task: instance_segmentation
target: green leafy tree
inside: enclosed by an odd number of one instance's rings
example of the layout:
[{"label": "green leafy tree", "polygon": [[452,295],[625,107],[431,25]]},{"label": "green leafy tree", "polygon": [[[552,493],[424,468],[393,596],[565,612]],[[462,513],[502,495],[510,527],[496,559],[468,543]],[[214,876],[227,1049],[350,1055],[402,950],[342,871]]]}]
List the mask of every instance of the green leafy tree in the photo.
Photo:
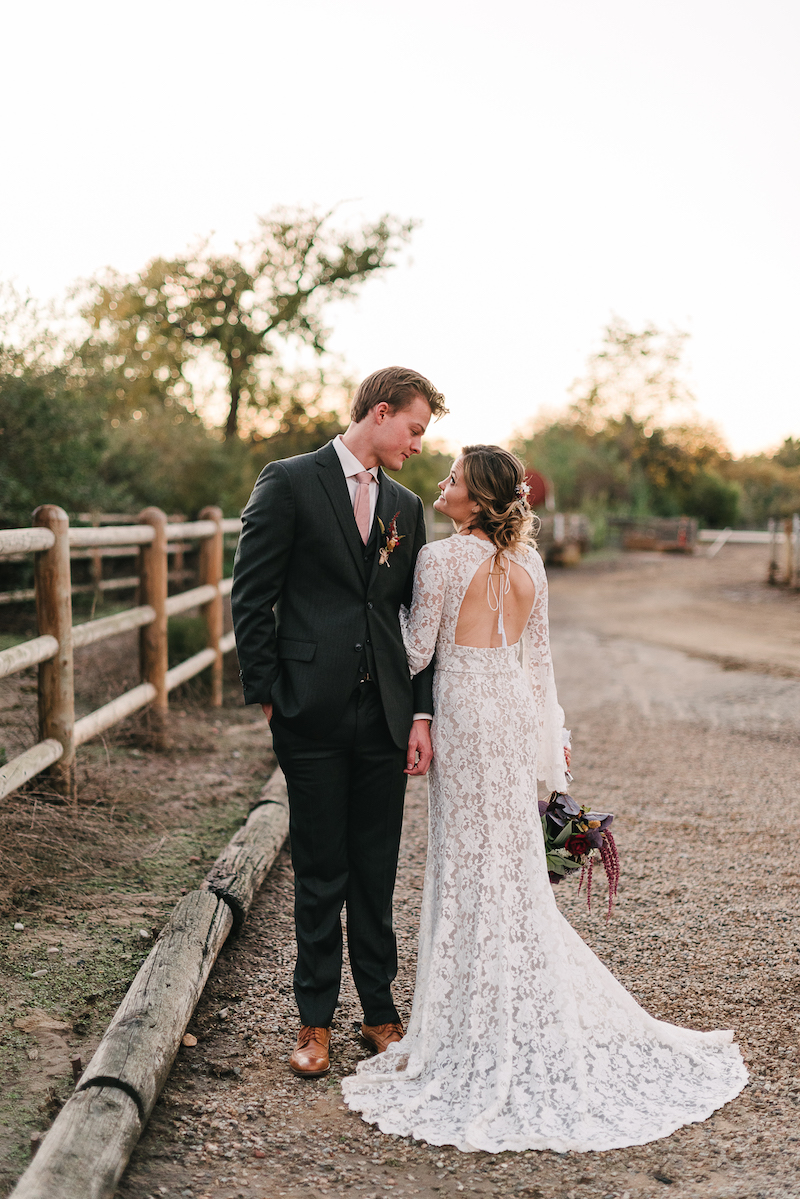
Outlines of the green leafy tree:
[{"label": "green leafy tree", "polygon": [[663,331],[651,323],[638,330],[632,329],[624,320],[615,316],[604,330],[600,349],[590,356],[586,375],[572,384],[572,416],[590,428],[599,428],[611,417],[629,416],[647,427],[658,421],[680,422],[692,415],[695,398],[682,377],[681,358],[689,335],[682,331]]},{"label": "green leafy tree", "polygon": [[782,444],[778,451],[773,455],[772,460],[781,466],[791,468],[800,467],[800,438],[787,437]]},{"label": "green leafy tree", "polygon": [[109,423],[108,450],[101,469],[106,482],[125,491],[134,510],[153,503],[169,511],[192,515],[209,503],[219,504],[227,516],[239,515],[258,475],[267,461],[315,450],[344,428],[343,414],[349,390],[346,381],[325,379],[314,373],[277,372],[269,382],[274,391],[270,410],[249,438],[224,439],[217,430],[208,428],[198,415],[179,408],[155,407],[136,411],[125,418],[113,418]]},{"label": "green leafy tree", "polygon": [[394,266],[400,246],[409,238],[415,224],[387,215],[352,232],[333,228],[332,213],[279,209],[260,219],[257,235],[248,243],[238,245],[236,255],[216,255],[205,244],[184,258],[152,260],[139,275],[129,279],[111,271],[91,284],[84,311],[94,330],[78,353],[88,386],[94,377],[114,375],[114,397],[122,412],[150,410],[154,405],[193,407],[192,387],[186,368],[204,348],[210,351],[227,376],[228,403],[224,431],[230,439],[257,413],[275,406],[275,391],[269,384],[281,340],[294,339],[320,355],[326,352],[330,335],[324,315],[332,302],[353,296],[367,279]]},{"label": "green leafy tree", "polygon": [[41,373],[16,368],[20,373],[0,373],[0,521],[8,525],[28,525],[34,508],[44,503],[59,504],[72,513],[89,508],[112,510],[127,498],[123,489],[108,483],[102,475],[107,445],[107,432],[102,412],[84,402],[83,398],[70,390],[69,381],[62,370],[56,369]]},{"label": "green leafy tree", "polygon": [[699,422],[692,413],[693,397],[681,376],[681,356],[686,337],[684,333],[664,333],[651,324],[638,332],[616,317],[605,331],[601,349],[590,358],[586,376],[573,385],[573,400],[564,416],[543,421],[515,447],[523,459],[553,481],[559,508],[585,511],[588,515],[664,516],[693,515],[710,524],[731,524],[737,517],[739,490],[735,480],[725,477],[722,467],[730,457],[714,429]]},{"label": "green leafy tree", "polygon": [[448,475],[453,461],[453,456],[423,444],[421,453],[408,459],[401,471],[388,473],[421,498],[426,506],[430,506],[439,494],[437,483]]},{"label": "green leafy tree", "polygon": [[785,464],[781,449],[773,457],[764,454],[747,456],[724,464],[724,473],[727,480],[738,488],[740,495],[741,519],[746,525],[763,528],[770,517],[785,518],[800,510],[800,465]]}]

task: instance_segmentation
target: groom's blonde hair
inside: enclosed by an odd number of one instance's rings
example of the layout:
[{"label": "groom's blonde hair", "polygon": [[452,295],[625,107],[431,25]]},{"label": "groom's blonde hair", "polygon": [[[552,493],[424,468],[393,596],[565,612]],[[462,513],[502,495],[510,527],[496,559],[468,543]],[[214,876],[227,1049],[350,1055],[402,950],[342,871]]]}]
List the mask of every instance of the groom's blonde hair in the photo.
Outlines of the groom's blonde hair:
[{"label": "groom's blonde hair", "polygon": [[527,502],[527,487],[525,483],[525,468],[521,460],[509,451],[493,445],[475,445],[464,447],[461,452],[461,468],[468,494],[480,509],[471,523],[483,531],[497,547],[498,554],[504,551],[512,551],[522,544],[536,545],[532,533],[535,517]]},{"label": "groom's blonde hair", "polygon": [[416,396],[420,396],[427,401],[433,416],[437,419],[447,413],[444,397],[424,376],[410,369],[394,366],[376,371],[361,382],[355,394],[351,407],[351,419],[355,424],[364,419],[370,410],[381,402],[386,402],[395,413],[410,406]]}]

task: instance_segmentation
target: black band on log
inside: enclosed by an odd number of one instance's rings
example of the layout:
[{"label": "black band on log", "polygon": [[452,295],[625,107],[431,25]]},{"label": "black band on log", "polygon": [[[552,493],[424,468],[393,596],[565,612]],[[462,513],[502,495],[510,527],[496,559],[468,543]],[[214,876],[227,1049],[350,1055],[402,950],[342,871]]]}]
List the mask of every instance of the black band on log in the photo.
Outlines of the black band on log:
[{"label": "black band on log", "polygon": [[90,1087],[113,1087],[122,1091],[130,1097],[136,1105],[142,1125],[147,1121],[141,1098],[135,1088],[125,1081],[116,1078],[104,1076],[95,1076],[77,1086],[78,1093]]}]

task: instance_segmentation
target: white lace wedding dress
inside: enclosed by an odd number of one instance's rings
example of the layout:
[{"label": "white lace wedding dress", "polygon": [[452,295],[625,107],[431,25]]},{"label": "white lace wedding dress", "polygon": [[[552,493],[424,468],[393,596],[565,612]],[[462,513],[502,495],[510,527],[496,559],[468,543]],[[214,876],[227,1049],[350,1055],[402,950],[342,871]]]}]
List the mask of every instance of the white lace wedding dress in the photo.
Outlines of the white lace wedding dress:
[{"label": "white lace wedding dress", "polygon": [[529,571],[537,593],[520,648],[476,648],[454,644],[460,606],[473,575],[494,549],[490,542],[459,534],[425,547],[419,555],[413,605],[404,633],[412,674],[421,670],[436,652],[429,842],[421,917],[416,988],[407,1035],[384,1054],[363,1062],[342,1085],[346,1102],[381,1130],[469,1150],[604,1150],[649,1142],[691,1122],[702,1120],[741,1091],[748,1075],[730,1031],[699,1032],[670,1025],[647,1015],[558,912],[547,871],[537,803],[537,774],[550,789],[566,790],[562,741],[563,712],[558,707],[549,647],[546,578],[540,555],[523,547],[511,559]]}]

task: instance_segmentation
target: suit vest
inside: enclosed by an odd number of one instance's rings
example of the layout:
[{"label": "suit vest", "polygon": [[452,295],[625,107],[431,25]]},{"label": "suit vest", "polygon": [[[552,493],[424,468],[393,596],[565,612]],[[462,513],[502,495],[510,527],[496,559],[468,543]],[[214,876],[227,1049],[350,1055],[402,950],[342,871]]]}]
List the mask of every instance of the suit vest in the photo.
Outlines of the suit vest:
[{"label": "suit vest", "polygon": [[[362,677],[368,672],[373,679],[377,679],[374,654],[369,636],[368,624],[365,615],[363,635],[361,639],[362,651],[359,658],[358,671],[358,678]],[[367,581],[371,576],[378,547],[379,533],[379,526],[376,514],[373,520],[369,538],[364,547],[364,562]]]}]

